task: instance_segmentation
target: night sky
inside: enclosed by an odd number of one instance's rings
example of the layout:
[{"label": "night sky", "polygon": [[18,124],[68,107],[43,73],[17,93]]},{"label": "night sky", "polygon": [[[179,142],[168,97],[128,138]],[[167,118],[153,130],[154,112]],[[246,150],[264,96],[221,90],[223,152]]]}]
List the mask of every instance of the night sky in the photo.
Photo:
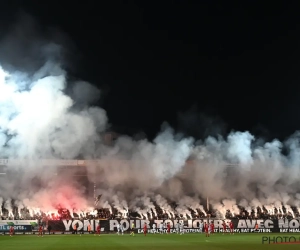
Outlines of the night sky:
[{"label": "night sky", "polygon": [[143,131],[152,139],[159,131],[162,124],[166,121],[179,132],[199,138],[218,133],[225,134],[232,130],[249,131],[255,135],[269,139],[276,137],[282,140],[300,128],[299,69],[300,21],[297,5],[293,6],[287,1],[282,4],[258,1],[241,1],[230,4],[226,1],[194,1],[200,4],[187,4],[193,1],[147,1],[110,1],[110,6],[100,1],[87,1],[56,1],[14,1],[1,6],[1,38],[22,10],[37,20],[41,27],[53,27],[69,37],[72,45],[70,45],[69,72],[72,77],[81,78],[99,86],[102,91],[102,97],[98,104],[106,110],[111,124],[118,132],[131,134]]}]

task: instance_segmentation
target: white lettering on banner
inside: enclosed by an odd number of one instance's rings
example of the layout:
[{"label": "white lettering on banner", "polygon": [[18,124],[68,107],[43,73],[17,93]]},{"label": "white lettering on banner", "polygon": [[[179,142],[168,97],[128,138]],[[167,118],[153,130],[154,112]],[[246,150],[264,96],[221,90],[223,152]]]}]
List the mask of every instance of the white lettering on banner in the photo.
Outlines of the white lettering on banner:
[{"label": "white lettering on banner", "polygon": [[[132,224],[133,223],[135,224],[135,228],[138,229],[143,229],[145,223],[147,224],[147,228],[153,228],[154,226],[158,229],[160,228],[160,224],[162,223],[167,224],[169,223],[171,228],[175,228],[176,224],[180,223],[184,223],[184,228],[188,229],[193,228],[198,229],[200,221],[206,222],[205,221],[209,222],[206,220],[186,220],[188,221],[180,220],[152,220],[139,220],[141,219],[133,220],[124,219],[119,222],[123,225],[124,230],[128,230]],[[119,220],[109,220],[109,230],[111,231],[115,231],[117,227],[118,221]],[[210,222],[214,222],[218,227],[220,224],[220,229],[221,227],[222,220],[210,220]]]},{"label": "white lettering on banner", "polygon": [[293,229],[298,228],[299,228],[299,222],[295,219],[294,219],[290,221],[289,226],[289,227]]},{"label": "white lettering on banner", "polygon": [[178,223],[178,220],[173,220],[174,224],[173,226],[175,227]]},{"label": "white lettering on banner", "polygon": [[242,229],[247,228],[247,226],[245,220],[239,220],[238,223],[237,227],[240,228],[244,228]]},{"label": "white lettering on banner", "polygon": [[84,224],[83,229],[85,231],[87,231],[89,225],[90,225],[92,230],[95,230],[94,225],[94,220],[88,221],[90,220],[84,220],[83,226]]},{"label": "white lettering on banner", "polygon": [[159,226],[163,221],[164,220],[154,220],[154,221],[156,224],[157,229]]},{"label": "white lettering on banner", "polygon": [[[200,221],[204,222],[206,221],[213,222],[215,226],[215,232],[223,232],[222,224],[223,220],[184,220],[144,220],[138,219],[134,220],[124,219],[120,221],[118,220],[109,220],[100,222],[101,227],[101,231],[116,231],[118,223],[122,224],[124,231],[128,231],[134,222],[136,230],[143,229],[145,222],[147,225],[148,231],[155,233],[160,227],[159,225],[162,223],[170,223],[171,230],[175,230],[176,224],[180,222],[184,222],[184,230],[191,230],[185,232],[197,232],[192,230],[199,230],[199,225]],[[298,219],[288,220],[273,220],[270,219],[266,220],[232,220],[234,224],[234,228],[235,232],[263,233],[264,232],[296,232],[300,231]],[[98,220],[64,220],[60,223],[64,225],[65,231],[72,231],[75,224],[78,224],[78,231],[87,231],[88,226],[91,225],[91,228],[96,228],[99,222]],[[259,226],[259,230],[255,230],[256,222]],[[19,224],[15,224],[16,227],[20,227],[24,225]],[[230,232],[228,228],[226,228],[226,232]],[[153,225],[155,225],[155,230],[153,230]],[[58,221],[53,223],[59,223]]]},{"label": "white lettering on banner", "polygon": [[[179,223],[184,223],[184,228],[198,228],[199,226],[200,221],[208,223],[209,222],[213,222],[216,228],[222,229],[223,227],[223,220],[208,220],[204,219],[202,220],[189,220],[185,221],[181,220],[156,220],[152,221],[146,220],[122,220],[122,223],[126,225],[124,225],[124,229],[127,228],[127,223],[129,223],[129,228],[132,223],[135,223],[135,227],[136,229],[143,228],[144,224],[145,223],[146,223],[148,228],[152,228],[154,223],[158,229],[159,228],[161,223],[167,224],[169,223],[171,227],[171,228],[175,228],[176,224]],[[271,220],[239,220],[238,223],[237,228],[242,229],[254,229],[256,224],[257,223],[260,229],[265,229],[274,228],[274,222]],[[295,220],[294,220],[290,222],[291,224],[290,228],[298,228],[299,221]],[[112,222],[110,222],[110,230],[115,230],[117,224],[112,224]],[[115,219],[115,223],[119,223]],[[228,220],[227,223],[228,225]]]},{"label": "white lettering on banner", "polygon": [[284,219],[280,219],[279,221],[278,219],[278,227],[281,228],[288,228],[289,221],[287,219],[283,220]]},{"label": "white lettering on banner", "polygon": [[192,226],[194,228],[198,228],[199,226],[200,220],[194,220]]},{"label": "white lettering on banner", "polygon": [[256,221],[255,220],[251,220],[250,222],[250,220],[246,220],[246,224],[248,228],[254,228],[256,223]]},{"label": "white lettering on banner", "polygon": [[[135,224],[135,228],[140,228],[141,226],[140,222],[142,222],[140,220],[136,220]],[[131,224],[132,226],[132,221]]]},{"label": "white lettering on banner", "polygon": [[[78,220],[62,220],[62,221],[64,225],[65,231],[73,231],[74,226],[77,224],[78,226],[77,230],[79,231],[84,230],[82,231],[87,231],[88,226],[90,225],[92,230],[95,230],[99,224],[99,222],[94,220],[82,220],[84,221]],[[104,228],[101,228],[101,231],[104,231]]]},{"label": "white lettering on banner", "polygon": [[220,220],[215,220],[214,223],[214,227],[217,228],[223,228],[222,223],[222,221]]},{"label": "white lettering on banner", "polygon": [[[118,223],[118,221],[116,220],[110,220],[110,231],[114,231],[115,228],[116,230]],[[128,229],[127,227],[126,231]]]},{"label": "white lettering on banner", "polygon": [[[271,233],[271,230],[269,229],[258,229],[258,232],[261,233]],[[254,229],[254,231],[255,231],[255,230]]]},{"label": "white lettering on banner", "polygon": [[223,230],[225,229],[219,229],[219,232],[223,232],[221,233],[225,232],[229,232],[229,229]]},{"label": "white lettering on banner", "polygon": [[274,224],[272,220],[240,220],[238,222],[237,228],[241,228],[242,229],[247,228],[254,229],[257,222],[259,228],[274,228]]},{"label": "white lettering on banner", "polygon": [[267,228],[274,228],[274,224],[272,220],[266,220],[264,223],[264,227]]},{"label": "white lettering on banner", "polygon": [[290,228],[299,228],[300,224],[299,225],[299,220],[295,219],[293,219],[290,221],[287,219],[282,219],[278,220],[278,227],[281,228],[287,229]]},{"label": "white lettering on banner", "polygon": [[70,227],[72,223],[72,220],[66,221],[68,220],[62,220],[63,223],[65,227],[65,231],[70,231]]},{"label": "white lettering on banner", "polygon": [[[204,225],[205,221],[207,223],[209,223],[211,220],[203,219],[202,221]],[[219,221],[222,223],[220,225],[223,223],[220,219]]]},{"label": "white lettering on banner", "polygon": [[120,223],[123,227],[124,232],[125,231],[129,229],[129,222],[126,220],[121,220]]},{"label": "white lettering on banner", "polygon": [[[141,220],[141,227],[144,227],[145,222],[147,224],[147,228],[150,228],[150,225],[149,224],[150,224],[150,221],[149,220]],[[139,228],[139,226],[136,226],[137,228]],[[137,224],[139,224],[137,223]],[[138,222],[138,221],[137,221]]]},{"label": "white lettering on banner", "polygon": [[78,226],[77,230],[79,231],[83,229],[83,225],[82,221],[78,220],[74,220],[72,224],[72,228],[74,228],[75,225],[78,224]]},{"label": "white lettering on banner", "polygon": [[[184,229],[184,232],[187,233],[198,233],[201,231],[198,229]],[[159,230],[149,230],[148,233],[154,234],[156,233],[160,233]],[[170,233],[176,233],[178,232],[174,229],[172,229],[171,228]],[[138,233],[144,233],[143,229],[138,229]],[[167,230],[163,230],[165,234],[167,231]]]},{"label": "white lettering on banner", "polygon": [[165,220],[165,223],[168,224],[169,223],[171,228],[173,228],[173,221],[171,220]]}]

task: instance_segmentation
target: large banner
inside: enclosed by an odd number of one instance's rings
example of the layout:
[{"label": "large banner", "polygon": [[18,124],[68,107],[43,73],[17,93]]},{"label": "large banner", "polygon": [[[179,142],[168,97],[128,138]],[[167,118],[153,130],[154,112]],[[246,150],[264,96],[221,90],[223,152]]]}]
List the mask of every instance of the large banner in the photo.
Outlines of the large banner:
[{"label": "large banner", "polygon": [[[176,233],[175,225],[180,222],[184,222],[184,229],[186,233],[200,233],[199,225],[200,221],[205,222],[214,222],[215,233],[223,232],[223,220],[214,220],[210,219],[196,220],[151,220],[124,219],[120,220],[71,220],[53,221],[49,221],[47,225],[51,225],[53,231],[72,232],[75,224],[77,227],[79,232],[86,232],[89,225],[91,226],[91,230],[94,231],[100,223],[101,232],[106,233],[112,233],[116,232],[118,223],[122,224],[125,232],[130,230],[130,225],[134,222],[136,233],[142,233],[144,224],[146,223],[148,228],[148,233],[159,233],[159,225],[162,223],[170,223],[172,233]],[[232,219],[235,233],[280,233],[278,232],[287,233],[296,233],[300,232],[300,219],[294,219],[290,220],[286,219],[272,220],[256,220]],[[230,220],[225,220],[226,224],[229,225]],[[255,230],[255,225],[258,224],[258,230]],[[229,233],[229,227],[225,230]]]},{"label": "large banner", "polygon": [[102,233],[103,232],[108,232],[109,230],[109,225],[108,220],[51,220],[47,222],[50,227],[51,225],[51,230],[55,231],[72,232],[75,225],[77,225],[77,231],[82,232],[80,231],[87,232],[88,228],[89,224],[91,227],[91,231],[96,231],[97,226],[100,224]]},{"label": "large banner", "polygon": [[35,229],[38,225],[38,221],[36,220],[0,220],[0,232],[8,232],[11,226],[13,226],[16,233],[17,232],[29,232]]}]

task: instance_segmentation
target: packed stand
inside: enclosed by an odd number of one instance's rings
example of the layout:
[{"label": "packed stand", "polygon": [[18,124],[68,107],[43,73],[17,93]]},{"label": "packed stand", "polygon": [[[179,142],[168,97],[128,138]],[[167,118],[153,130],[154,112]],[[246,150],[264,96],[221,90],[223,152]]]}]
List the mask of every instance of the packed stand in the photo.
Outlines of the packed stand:
[{"label": "packed stand", "polygon": [[98,219],[102,220],[109,219],[135,218],[146,219],[158,219],[162,220],[169,219],[203,219],[208,218],[225,219],[286,219],[299,218],[299,212],[297,208],[293,207],[289,210],[283,206],[279,208],[272,208],[272,210],[267,210],[266,207],[260,207],[249,209],[243,207],[239,207],[239,213],[234,213],[230,210],[226,210],[225,214],[221,214],[220,211],[213,210],[207,211],[208,210],[203,211],[199,209],[195,210],[190,209],[186,209],[184,213],[179,213],[176,209],[176,203],[169,203],[169,211],[164,210],[154,203],[154,208],[148,209],[143,212],[130,209],[126,212],[118,210],[114,208],[97,208],[92,212],[87,212],[87,213],[75,211],[70,211],[61,207],[54,213],[46,213],[30,210],[26,208],[19,209],[15,206],[10,210],[8,210],[2,206],[0,217],[1,220],[38,220],[40,221],[70,219]]}]

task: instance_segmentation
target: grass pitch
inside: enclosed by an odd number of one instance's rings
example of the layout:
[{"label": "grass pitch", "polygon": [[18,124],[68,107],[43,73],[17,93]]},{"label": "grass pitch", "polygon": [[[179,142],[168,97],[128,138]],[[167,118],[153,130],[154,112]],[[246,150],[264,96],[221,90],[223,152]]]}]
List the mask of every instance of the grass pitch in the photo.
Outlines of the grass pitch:
[{"label": "grass pitch", "polygon": [[133,237],[126,234],[122,236],[112,235],[114,234],[97,236],[91,235],[45,235],[43,238],[32,235],[16,235],[12,237],[0,235],[0,249],[7,250],[75,250],[79,249],[86,250],[104,249],[119,250],[148,250],[152,249],[159,250],[159,249],[166,250],[170,249],[175,250],[248,250],[262,250],[274,249],[278,250],[285,249],[300,249],[300,244],[262,244],[262,236],[271,237],[284,236],[289,237],[293,236],[299,239],[300,234],[276,234],[241,234],[229,235],[215,234],[208,238],[206,238],[204,234],[191,234],[179,235],[175,234],[167,235],[149,234],[145,237],[143,234],[138,234]]}]

